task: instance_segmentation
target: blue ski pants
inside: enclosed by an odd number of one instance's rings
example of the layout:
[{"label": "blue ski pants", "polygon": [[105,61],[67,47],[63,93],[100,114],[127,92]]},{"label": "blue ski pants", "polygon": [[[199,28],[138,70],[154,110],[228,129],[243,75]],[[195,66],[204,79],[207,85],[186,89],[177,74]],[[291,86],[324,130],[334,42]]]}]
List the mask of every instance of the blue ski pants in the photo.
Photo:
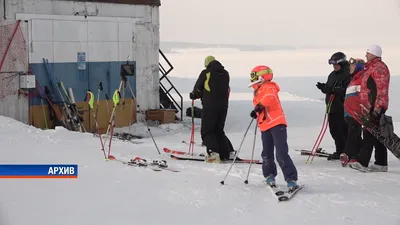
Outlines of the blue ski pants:
[{"label": "blue ski pants", "polygon": [[276,158],[279,165],[283,173],[285,181],[297,181],[298,177],[297,170],[291,158],[288,153],[287,134],[287,130],[285,125],[278,125],[270,129],[261,133],[263,148],[261,155],[263,161],[262,168],[263,174],[265,178],[271,175],[276,178],[277,174],[277,171],[274,154],[276,147]]}]

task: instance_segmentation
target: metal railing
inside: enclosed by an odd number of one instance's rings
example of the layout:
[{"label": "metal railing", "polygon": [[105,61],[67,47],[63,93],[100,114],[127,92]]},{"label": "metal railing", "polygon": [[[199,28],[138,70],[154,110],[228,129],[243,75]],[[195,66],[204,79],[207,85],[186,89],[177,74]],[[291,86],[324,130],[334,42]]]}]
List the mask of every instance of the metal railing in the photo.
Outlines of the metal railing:
[{"label": "metal railing", "polygon": [[[173,104],[174,108],[179,111],[180,111],[181,117],[180,119],[182,122],[183,118],[183,98],[182,96],[167,76],[174,68],[170,62],[161,50],[162,49],[158,49],[160,54],[167,63],[170,69],[166,70],[163,65],[159,61],[159,69],[162,75],[159,80],[161,90],[162,90],[167,97],[168,97],[169,101],[170,108],[172,107],[171,104]],[[178,103],[175,99],[170,93],[173,89],[176,92],[180,99],[180,103]],[[170,87],[168,90],[162,83],[163,80],[166,80],[168,84],[169,82]],[[165,109],[165,106],[161,106],[164,107]]]}]

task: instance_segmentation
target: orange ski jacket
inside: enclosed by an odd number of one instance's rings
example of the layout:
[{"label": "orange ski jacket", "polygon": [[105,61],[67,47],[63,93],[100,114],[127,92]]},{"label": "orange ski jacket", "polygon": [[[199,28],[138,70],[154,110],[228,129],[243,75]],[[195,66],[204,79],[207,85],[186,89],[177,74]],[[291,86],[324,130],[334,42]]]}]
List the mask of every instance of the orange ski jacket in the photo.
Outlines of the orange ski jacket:
[{"label": "orange ski jacket", "polygon": [[259,104],[263,105],[265,108],[264,112],[257,113],[257,119],[259,128],[262,132],[270,129],[278,125],[283,125],[287,126],[286,118],[283,110],[281,104],[278,94],[280,87],[274,82],[267,82],[262,84],[255,88],[253,100],[254,107]]}]

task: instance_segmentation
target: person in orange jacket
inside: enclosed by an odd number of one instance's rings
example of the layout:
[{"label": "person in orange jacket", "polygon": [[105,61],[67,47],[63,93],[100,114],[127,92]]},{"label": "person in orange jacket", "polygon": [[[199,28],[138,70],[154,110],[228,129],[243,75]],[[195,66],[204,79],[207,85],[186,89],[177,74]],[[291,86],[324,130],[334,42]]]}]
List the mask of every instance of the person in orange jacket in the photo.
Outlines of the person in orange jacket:
[{"label": "person in orange jacket", "polygon": [[277,169],[274,158],[274,148],[276,148],[276,159],[283,173],[286,182],[289,189],[295,189],[299,186],[297,185],[298,175],[297,170],[288,152],[287,135],[287,124],[284,112],[282,108],[278,94],[280,88],[277,83],[272,82],[273,76],[273,71],[268,66],[262,65],[252,68],[250,81],[253,82],[248,86],[254,89],[253,103],[255,108],[251,111],[250,116],[256,120],[261,133],[263,149],[261,155],[263,163],[262,166],[263,175],[266,179],[267,185],[275,185],[275,178],[277,175]]}]

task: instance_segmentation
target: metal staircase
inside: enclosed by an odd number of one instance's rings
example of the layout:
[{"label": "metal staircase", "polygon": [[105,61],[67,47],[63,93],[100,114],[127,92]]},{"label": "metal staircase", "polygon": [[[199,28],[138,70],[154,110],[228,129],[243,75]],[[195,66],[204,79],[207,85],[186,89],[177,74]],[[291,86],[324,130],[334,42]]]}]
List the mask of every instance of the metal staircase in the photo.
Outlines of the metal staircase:
[{"label": "metal staircase", "polygon": [[[159,49],[160,54],[167,64],[168,64],[169,68],[168,70],[165,69],[161,62],[159,62],[159,69],[162,75],[159,80],[160,88],[159,92],[160,94],[160,108],[167,109],[174,109],[177,114],[180,110],[180,119],[182,122],[183,118],[183,97],[172,83],[167,76],[173,69],[172,65],[162,51]],[[171,94],[170,91],[174,91],[177,95],[176,98],[178,98],[179,104]],[[166,86],[170,87],[167,90]]]}]

